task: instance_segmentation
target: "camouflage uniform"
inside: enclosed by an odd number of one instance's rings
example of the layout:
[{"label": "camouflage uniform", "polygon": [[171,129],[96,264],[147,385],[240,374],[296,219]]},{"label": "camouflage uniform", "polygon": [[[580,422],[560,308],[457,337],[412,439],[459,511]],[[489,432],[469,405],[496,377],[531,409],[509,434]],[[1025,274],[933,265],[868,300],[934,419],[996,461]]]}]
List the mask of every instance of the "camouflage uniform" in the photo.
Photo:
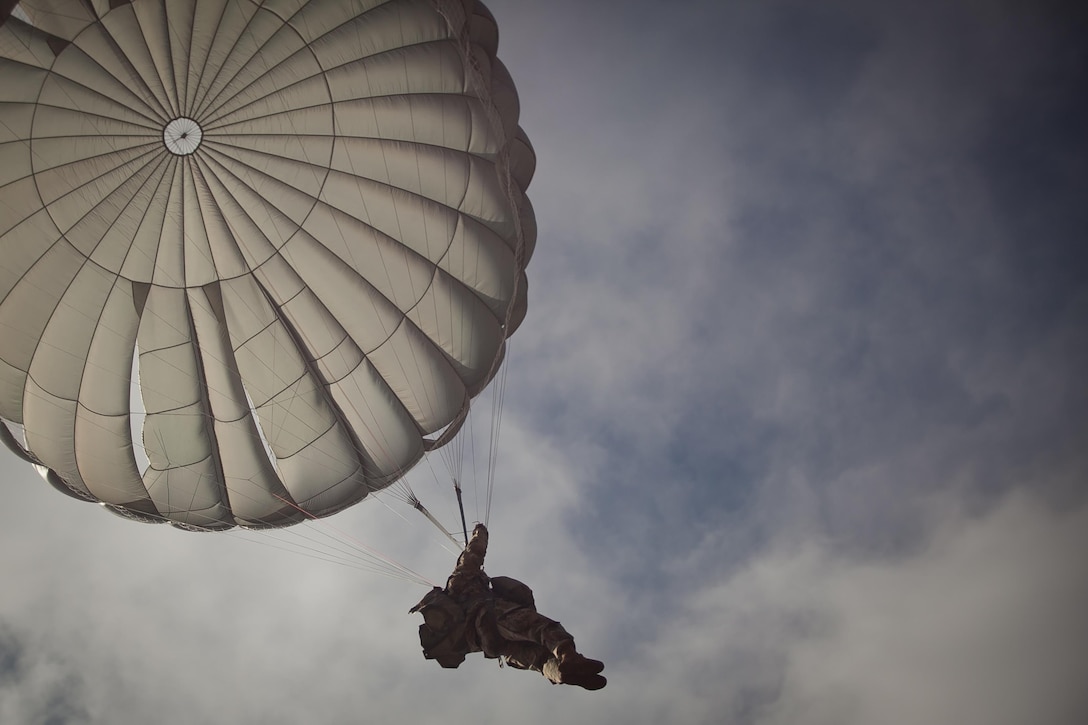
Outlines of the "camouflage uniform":
[{"label": "camouflage uniform", "polygon": [[[412,610],[423,612],[426,622],[419,628],[425,656],[437,660],[445,667],[457,667],[467,652],[483,652],[487,658],[504,657],[513,668],[537,670],[554,683],[573,684],[592,689],[603,687],[606,680],[599,674],[604,664],[583,657],[576,651],[573,638],[559,623],[536,612],[531,588],[510,577],[489,578],[482,570],[488,542],[488,531],[478,523],[443,591],[437,588]],[[434,617],[440,604],[448,611],[439,618]],[[450,610],[449,601],[457,605],[460,612]]]}]

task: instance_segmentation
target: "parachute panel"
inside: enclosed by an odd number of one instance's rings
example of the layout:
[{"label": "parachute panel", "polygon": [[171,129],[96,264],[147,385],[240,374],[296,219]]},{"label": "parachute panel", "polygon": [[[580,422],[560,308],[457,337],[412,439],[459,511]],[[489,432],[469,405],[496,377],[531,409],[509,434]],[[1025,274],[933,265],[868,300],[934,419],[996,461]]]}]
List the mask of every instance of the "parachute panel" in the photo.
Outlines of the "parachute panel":
[{"label": "parachute panel", "polygon": [[401,476],[422,457],[424,449],[419,429],[410,412],[390,385],[390,381],[365,359],[360,365],[343,378],[328,385],[329,394],[359,443],[360,453],[370,485],[374,489],[383,488]]},{"label": "parachute panel", "polygon": [[[76,278],[85,260],[70,244],[62,242],[53,245],[18,279],[0,306],[0,358],[17,369],[27,372],[51,317],[72,281]],[[22,422],[22,414],[17,411],[5,411],[5,417]],[[61,346],[56,352],[63,354],[65,348]]]}]

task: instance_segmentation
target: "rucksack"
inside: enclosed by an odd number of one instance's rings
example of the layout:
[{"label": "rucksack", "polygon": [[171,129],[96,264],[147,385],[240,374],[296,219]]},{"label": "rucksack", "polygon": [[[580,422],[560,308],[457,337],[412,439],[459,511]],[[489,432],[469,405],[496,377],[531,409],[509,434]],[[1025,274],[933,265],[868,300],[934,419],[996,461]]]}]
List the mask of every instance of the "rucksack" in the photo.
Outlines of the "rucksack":
[{"label": "rucksack", "polygon": [[425,622],[419,626],[419,635],[425,659],[434,659],[444,668],[457,668],[464,660],[470,648],[466,640],[466,619],[464,611],[442,588],[435,587],[410,611],[422,613]]},{"label": "rucksack", "polygon": [[515,604],[535,610],[535,604],[533,592],[529,586],[514,578],[503,576],[490,577],[490,585],[494,597],[512,602]]}]

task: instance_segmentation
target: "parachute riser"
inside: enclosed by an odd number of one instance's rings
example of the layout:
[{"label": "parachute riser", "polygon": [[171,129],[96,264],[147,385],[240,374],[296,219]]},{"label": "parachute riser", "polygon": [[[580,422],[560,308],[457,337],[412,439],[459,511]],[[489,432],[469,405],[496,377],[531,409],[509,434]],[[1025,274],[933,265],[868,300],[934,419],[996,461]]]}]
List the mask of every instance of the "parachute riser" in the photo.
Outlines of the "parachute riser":
[{"label": "parachute riser", "polygon": [[468,535],[466,518],[463,505],[462,490],[459,481],[454,477],[453,483],[458,503],[463,530],[464,538],[464,546],[467,547],[469,539]]},{"label": "parachute riser", "polygon": [[412,502],[412,506],[419,511],[442,533],[456,546],[460,549],[464,549],[464,545],[456,540],[454,536],[440,524],[436,518],[422,505],[418,498],[413,497]]}]

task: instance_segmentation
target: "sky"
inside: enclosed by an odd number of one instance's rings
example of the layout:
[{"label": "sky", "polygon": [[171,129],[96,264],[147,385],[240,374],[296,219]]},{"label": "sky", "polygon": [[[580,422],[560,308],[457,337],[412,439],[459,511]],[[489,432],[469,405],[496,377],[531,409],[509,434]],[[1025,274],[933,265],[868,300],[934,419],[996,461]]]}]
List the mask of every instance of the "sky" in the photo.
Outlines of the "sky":
[{"label": "sky", "polygon": [[[1088,720],[1082,673],[1088,672],[1088,386],[1088,137],[1088,20],[1077,4],[1034,0],[600,2],[493,0],[502,57],[519,87],[523,126],[535,146],[539,168],[529,190],[541,231],[529,271],[529,314],[513,340],[490,525],[489,573],[516,576],[533,586],[540,611],[564,623],[587,655],[605,660],[609,685],[598,693],[558,686],[473,655],[455,671],[421,657],[412,607],[427,588],[281,550],[252,535],[206,535],[130,523],[56,493],[11,454],[0,455],[0,722],[30,724],[452,722],[875,725],[1078,725]],[[433,582],[442,582],[456,558],[423,522],[381,505],[360,505],[329,520],[337,532],[384,551]],[[449,495],[423,474],[412,480],[425,502],[449,513]],[[481,516],[472,490],[468,517]]]}]

